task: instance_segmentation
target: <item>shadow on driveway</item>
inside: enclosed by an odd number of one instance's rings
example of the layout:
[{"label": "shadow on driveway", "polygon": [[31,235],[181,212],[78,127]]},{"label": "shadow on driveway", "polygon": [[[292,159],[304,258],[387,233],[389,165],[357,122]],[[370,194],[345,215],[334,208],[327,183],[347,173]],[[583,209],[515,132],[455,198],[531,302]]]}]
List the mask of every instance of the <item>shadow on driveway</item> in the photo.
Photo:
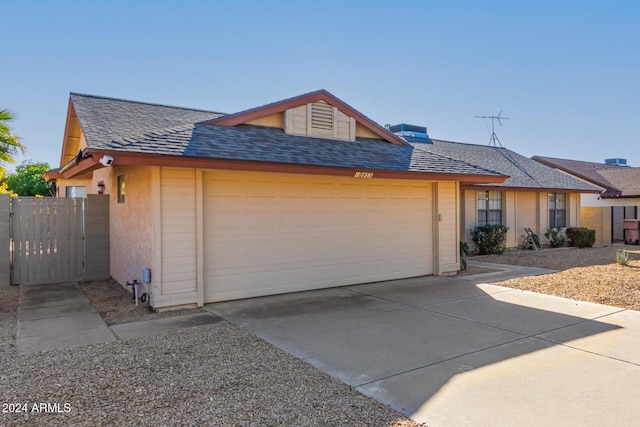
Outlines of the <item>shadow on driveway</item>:
[{"label": "shadow on driveway", "polygon": [[[625,348],[621,345],[629,335],[625,329],[633,323],[633,333],[640,331],[640,317],[633,317],[627,323],[619,321],[622,309],[509,289],[488,284],[476,284],[470,275],[463,279],[428,276],[416,278],[211,304],[206,309],[243,327],[276,346],[310,363],[319,369],[415,419],[433,425],[471,424],[514,425],[567,422],[573,423],[577,420],[597,421],[603,412],[603,397],[615,389],[624,390],[627,385],[637,393],[640,389],[640,355],[637,348]],[[613,406],[604,410],[606,425],[619,415]],[[621,401],[635,407],[635,399],[629,396],[614,396]],[[637,419],[640,410],[626,411]]]}]

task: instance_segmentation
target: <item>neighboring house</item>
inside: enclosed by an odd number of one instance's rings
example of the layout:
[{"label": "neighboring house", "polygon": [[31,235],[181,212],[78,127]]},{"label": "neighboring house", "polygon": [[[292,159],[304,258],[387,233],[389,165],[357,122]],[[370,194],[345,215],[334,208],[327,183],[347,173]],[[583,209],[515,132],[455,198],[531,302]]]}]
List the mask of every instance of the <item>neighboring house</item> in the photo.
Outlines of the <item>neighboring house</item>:
[{"label": "neighboring house", "polygon": [[[521,196],[510,187],[502,187],[507,173],[444,153],[406,142],[329,93],[322,90],[227,116],[219,113],[77,94],[70,96],[60,167],[46,175],[58,185],[58,195],[99,193],[110,195],[111,276],[120,283],[141,277],[144,268],[152,269],[151,304],[156,308],[197,305],[210,302],[416,276],[454,274],[459,268],[459,231],[467,228],[478,214],[461,214],[460,192],[464,193],[464,206],[477,211],[477,185],[492,184],[482,191],[503,191],[504,215],[509,225],[514,199],[536,208],[530,220],[518,224],[535,226],[537,214],[546,218],[547,184]],[[573,185],[552,187],[572,200]],[[572,222],[570,208],[566,220]]]},{"label": "neighboring house", "polygon": [[[454,159],[471,163],[510,176],[507,180],[501,183],[486,184],[480,183],[466,183],[461,185],[460,234],[471,245],[471,231],[477,226],[487,224],[502,224],[509,227],[506,244],[509,249],[524,245],[525,228],[531,228],[545,242],[544,233],[551,228],[580,226],[580,193],[599,193],[598,188],[505,148],[488,145],[479,145],[444,141],[427,138],[421,139],[410,138],[412,146]],[[427,128],[423,128],[425,136]],[[397,132],[401,135],[407,132]]]},{"label": "neighboring house", "polygon": [[603,240],[597,243],[607,243],[624,240],[624,232],[623,223],[624,219],[638,219],[638,209],[640,205],[640,168],[623,166],[607,163],[598,163],[538,156],[534,156],[533,159],[558,170],[576,177],[600,188],[600,194],[583,194],[581,201],[583,222],[591,228],[595,228],[598,236],[598,230],[602,230]]}]

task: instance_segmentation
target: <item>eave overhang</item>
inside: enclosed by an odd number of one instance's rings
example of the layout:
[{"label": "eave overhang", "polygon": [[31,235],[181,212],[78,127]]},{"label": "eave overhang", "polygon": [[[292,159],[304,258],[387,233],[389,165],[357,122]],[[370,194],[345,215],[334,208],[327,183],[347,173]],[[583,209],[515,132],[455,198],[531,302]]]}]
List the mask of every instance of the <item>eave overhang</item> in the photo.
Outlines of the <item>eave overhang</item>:
[{"label": "eave overhang", "polygon": [[48,182],[55,181],[55,180],[63,178],[63,177],[62,173],[58,170],[52,170],[45,172],[43,175],[44,180]]},{"label": "eave overhang", "polygon": [[82,154],[82,160],[70,162],[61,169],[64,178],[69,178],[87,173],[103,167],[99,160],[102,156],[107,155],[113,157],[113,166],[122,165],[155,166],[194,168],[286,173],[310,174],[338,176],[364,176],[360,172],[371,173],[370,178],[431,180],[436,181],[462,181],[466,183],[485,184],[497,184],[502,183],[510,177],[503,175],[468,174],[410,171],[383,170],[364,168],[353,168],[296,164],[258,161],[235,160],[145,153],[126,152],[111,150],[85,149]]},{"label": "eave overhang", "polygon": [[581,193],[600,194],[600,190],[584,190],[578,189],[556,188],[525,187],[490,185],[476,185],[477,183],[472,183],[464,181],[461,185],[461,189],[468,190],[481,190],[504,191],[512,191],[535,192],[548,192],[571,193]]}]

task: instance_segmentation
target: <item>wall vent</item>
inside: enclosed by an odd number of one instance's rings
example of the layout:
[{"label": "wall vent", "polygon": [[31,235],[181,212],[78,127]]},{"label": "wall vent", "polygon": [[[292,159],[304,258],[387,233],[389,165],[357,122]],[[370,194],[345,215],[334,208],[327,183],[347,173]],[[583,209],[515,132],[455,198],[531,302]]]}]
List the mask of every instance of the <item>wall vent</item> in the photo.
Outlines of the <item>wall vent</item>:
[{"label": "wall vent", "polygon": [[323,102],[318,102],[311,104],[311,127],[316,129],[320,129],[332,131],[334,128],[334,108],[330,105]]}]

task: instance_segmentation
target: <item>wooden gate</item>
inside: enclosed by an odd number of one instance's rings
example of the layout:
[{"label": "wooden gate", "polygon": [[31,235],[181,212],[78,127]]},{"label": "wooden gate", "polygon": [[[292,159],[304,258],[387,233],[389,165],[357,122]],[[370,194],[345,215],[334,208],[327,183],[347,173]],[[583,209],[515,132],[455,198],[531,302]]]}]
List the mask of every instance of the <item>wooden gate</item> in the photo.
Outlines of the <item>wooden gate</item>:
[{"label": "wooden gate", "polygon": [[11,229],[12,274],[11,283],[17,284],[53,283],[66,281],[81,280],[85,277],[84,242],[84,212],[85,198],[50,198],[18,197],[11,200]]}]

